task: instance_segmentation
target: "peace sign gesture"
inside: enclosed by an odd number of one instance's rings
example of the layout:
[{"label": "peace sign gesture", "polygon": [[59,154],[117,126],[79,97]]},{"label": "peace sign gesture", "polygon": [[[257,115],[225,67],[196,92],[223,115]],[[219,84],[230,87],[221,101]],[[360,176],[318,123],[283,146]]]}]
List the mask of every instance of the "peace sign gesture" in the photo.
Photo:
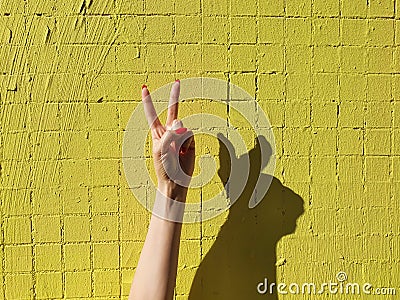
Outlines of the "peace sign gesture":
[{"label": "peace sign gesture", "polygon": [[142,88],[142,99],[145,113],[151,132],[153,145],[152,150],[155,169],[158,180],[158,187],[162,192],[173,193],[184,191],[185,195],[194,169],[195,151],[195,146],[193,132],[183,127],[183,123],[177,119],[178,115],[178,106],[180,90],[180,81],[178,80],[172,85],[166,123],[165,126],[161,124],[153,104],[150,93],[145,85]]}]

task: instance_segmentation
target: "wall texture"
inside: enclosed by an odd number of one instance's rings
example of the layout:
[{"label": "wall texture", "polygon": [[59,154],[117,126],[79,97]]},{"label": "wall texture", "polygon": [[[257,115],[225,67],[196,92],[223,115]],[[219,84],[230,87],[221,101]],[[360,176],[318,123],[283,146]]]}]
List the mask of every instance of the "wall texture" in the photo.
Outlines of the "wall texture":
[{"label": "wall texture", "polygon": [[[272,207],[297,224],[296,228],[283,218],[279,224],[261,221],[270,209],[256,213],[250,221],[235,211],[206,222],[184,225],[175,299],[236,299],[221,291],[213,293],[225,285],[236,287],[238,296],[242,286],[256,292],[256,285],[266,277],[277,282],[318,283],[333,281],[339,271],[346,272],[349,282],[369,282],[375,287],[395,287],[400,294],[400,50],[400,12],[395,0],[177,0],[173,1],[135,0],[0,0],[0,171],[1,227],[0,268],[0,299],[118,298],[127,296],[146,232],[150,215],[135,199],[126,182],[121,161],[121,151],[124,129],[132,112],[140,102],[140,87],[145,82],[153,90],[179,78],[203,76],[225,79],[245,89],[267,113],[273,126],[277,148],[276,189],[294,197],[305,208],[293,210],[290,202]],[[221,154],[217,140],[198,137],[197,145],[199,153]],[[221,188],[221,179],[217,176],[209,186],[192,192],[193,199],[205,198]],[[205,112],[207,103],[182,106],[184,114]],[[313,299],[313,296],[289,295],[285,299]],[[314,299],[343,299],[340,295],[325,295]],[[244,255],[249,252],[254,264],[250,270]],[[226,115],[235,123],[241,116]],[[246,144],[252,149],[251,136]],[[392,295],[378,299],[395,299]],[[258,265],[254,257],[263,259]]]}]

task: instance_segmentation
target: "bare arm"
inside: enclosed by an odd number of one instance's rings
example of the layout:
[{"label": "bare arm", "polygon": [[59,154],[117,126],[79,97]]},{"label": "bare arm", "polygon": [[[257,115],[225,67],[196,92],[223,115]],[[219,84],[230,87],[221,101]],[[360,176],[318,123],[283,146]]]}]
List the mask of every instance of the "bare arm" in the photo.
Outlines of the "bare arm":
[{"label": "bare arm", "polygon": [[180,237],[181,231],[181,223],[168,221],[153,215],[151,219],[149,228],[136,271],[131,290],[130,299],[172,299],[175,285],[178,259]]},{"label": "bare arm", "polygon": [[175,285],[176,278],[183,211],[181,206],[176,207],[177,204],[186,202],[187,188],[194,166],[194,141],[192,133],[182,126],[181,122],[176,120],[178,111],[178,102],[180,83],[176,82],[172,88],[166,126],[161,125],[154,108],[147,87],[142,88],[142,95],[146,116],[152,132],[154,164],[158,180],[158,189],[156,199],[157,213],[152,215],[149,228],[136,271],[129,295],[129,300],[159,300],[172,299]]}]

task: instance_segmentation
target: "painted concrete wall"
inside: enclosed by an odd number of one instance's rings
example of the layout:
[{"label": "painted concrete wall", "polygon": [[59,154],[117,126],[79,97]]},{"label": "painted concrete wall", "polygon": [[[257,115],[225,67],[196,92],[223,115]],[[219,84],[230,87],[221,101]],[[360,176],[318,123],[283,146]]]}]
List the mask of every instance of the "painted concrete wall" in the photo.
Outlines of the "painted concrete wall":
[{"label": "painted concrete wall", "polygon": [[[246,299],[278,299],[279,294],[257,296],[256,287],[266,276],[270,281],[292,283],[337,281],[336,274],[346,272],[349,282],[370,283],[375,287],[395,287],[400,294],[400,75],[400,12],[394,0],[248,0],[177,0],[173,1],[81,0],[0,0],[0,109],[1,145],[0,150],[1,196],[0,299],[118,298],[127,296],[146,232],[150,215],[135,199],[126,181],[121,160],[121,152],[124,130],[131,114],[140,102],[140,87],[145,82],[152,91],[176,79],[200,76],[223,79],[238,85],[253,96],[269,117],[276,139],[277,165],[270,193],[254,211],[240,204],[211,221],[184,225],[175,299]],[[249,150],[254,147],[254,134],[239,115],[211,107],[206,101],[182,104],[182,115],[217,112],[236,124]],[[214,156],[219,167],[222,150],[216,139],[201,134],[196,139],[198,153]],[[197,202],[219,192],[224,178],[216,174],[208,185],[190,192],[190,201]],[[284,299],[344,299],[326,292],[326,296],[288,295]],[[251,195],[250,185],[243,197]],[[395,299],[390,295],[378,299]]]}]

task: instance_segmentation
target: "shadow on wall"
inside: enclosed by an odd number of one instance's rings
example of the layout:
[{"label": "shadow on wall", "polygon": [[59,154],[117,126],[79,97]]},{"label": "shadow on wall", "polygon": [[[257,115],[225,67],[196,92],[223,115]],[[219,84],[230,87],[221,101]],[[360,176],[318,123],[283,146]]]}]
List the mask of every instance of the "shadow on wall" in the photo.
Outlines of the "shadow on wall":
[{"label": "shadow on wall", "polygon": [[[212,247],[203,259],[195,276],[189,296],[189,300],[219,299],[223,300],[248,299],[279,299],[276,291],[272,294],[258,294],[257,289],[257,284],[267,278],[269,283],[276,282],[276,244],[283,236],[293,233],[296,228],[296,220],[304,211],[301,197],[288,188],[282,185],[274,176],[268,191],[260,203],[253,209],[248,209],[248,204],[254,190],[259,176],[265,176],[264,180],[268,182],[272,179],[262,172],[260,143],[266,143],[268,149],[272,149],[264,136],[258,136],[255,147],[249,151],[250,167],[249,179],[242,194],[230,209],[228,218],[222,227]],[[221,133],[219,137],[219,151],[220,167],[218,174],[224,186],[230,177],[231,163],[240,168],[244,161],[242,156],[231,162],[229,151],[234,151],[233,146]],[[230,186],[235,185],[234,176],[230,181]],[[271,156],[271,152],[262,155]]]}]

